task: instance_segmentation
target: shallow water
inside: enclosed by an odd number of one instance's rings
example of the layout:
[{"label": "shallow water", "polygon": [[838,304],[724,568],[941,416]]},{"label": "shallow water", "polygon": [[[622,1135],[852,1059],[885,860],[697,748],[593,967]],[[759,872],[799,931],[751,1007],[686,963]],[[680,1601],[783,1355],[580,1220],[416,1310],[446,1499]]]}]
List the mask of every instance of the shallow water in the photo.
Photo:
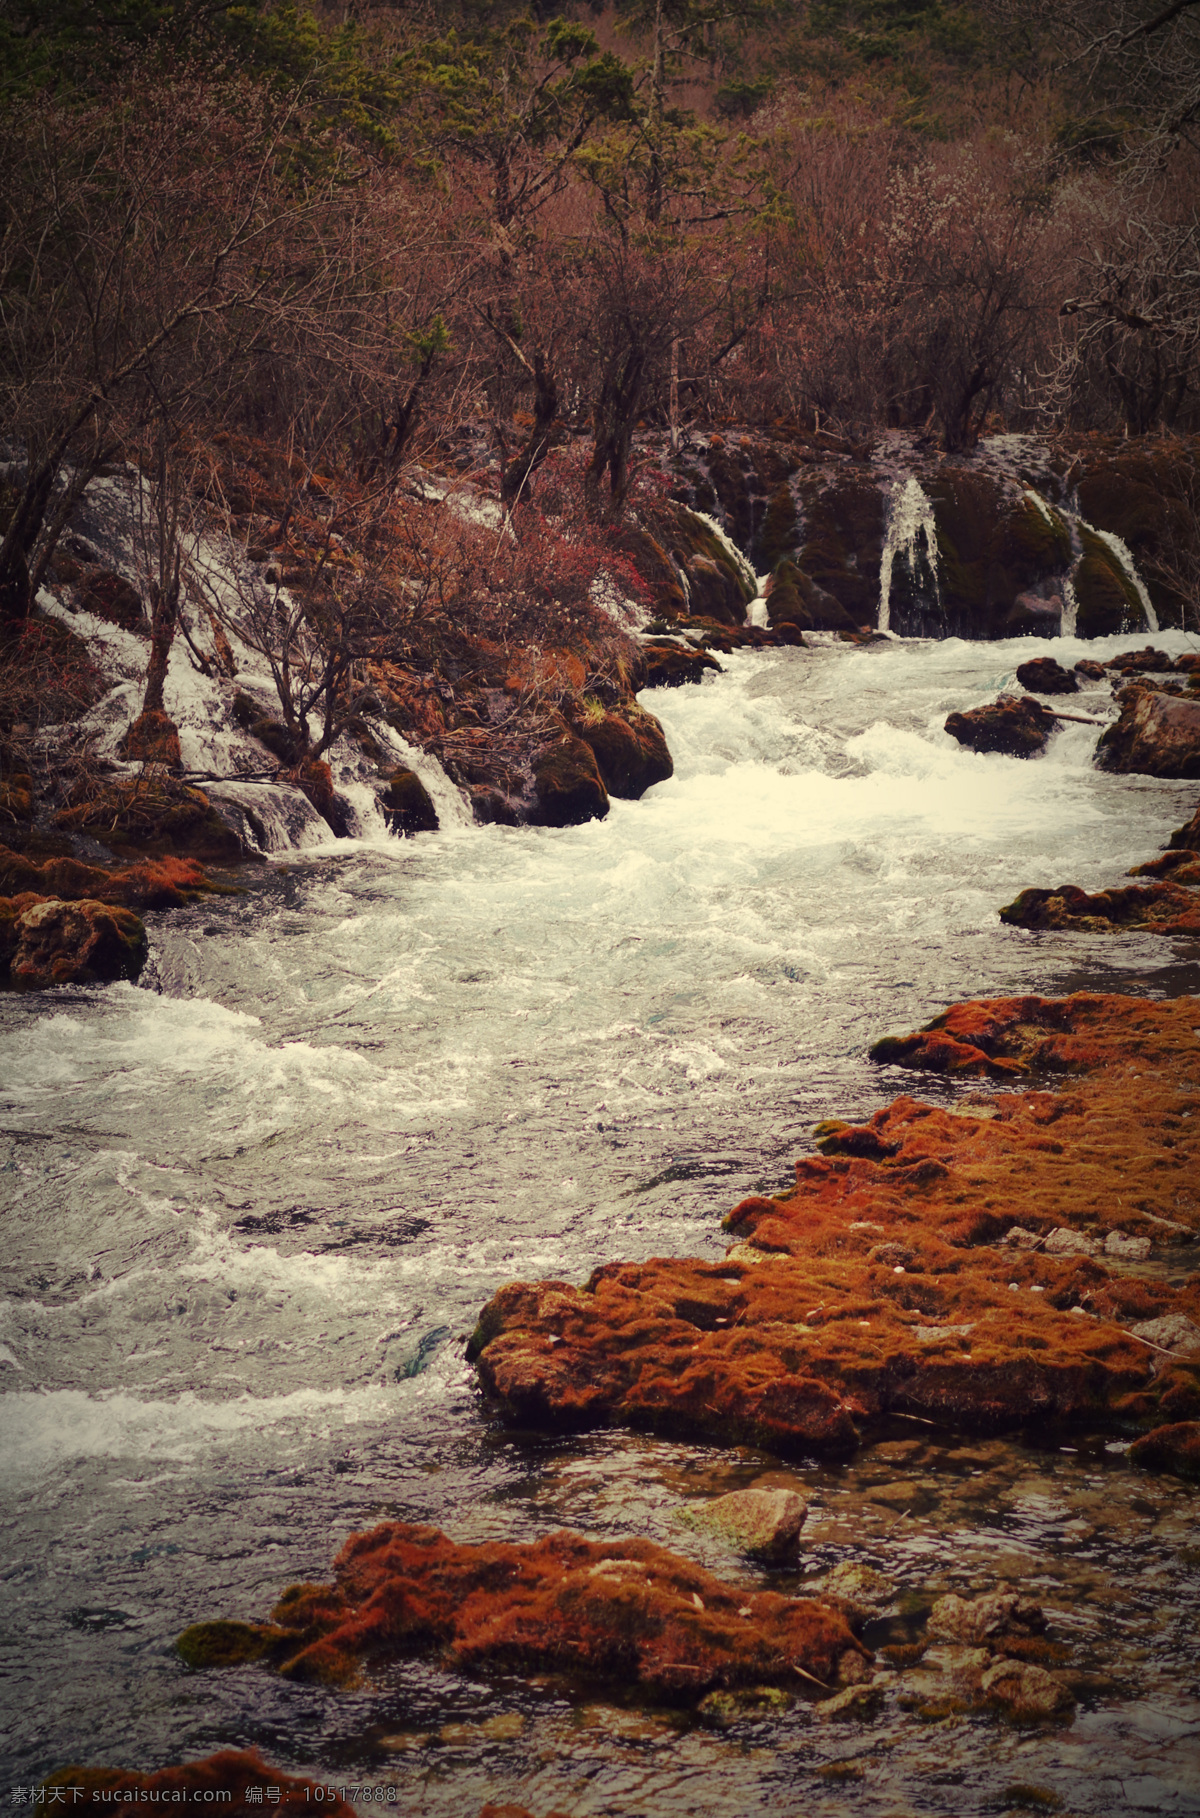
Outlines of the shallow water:
[{"label": "shallow water", "polygon": [[[722,1253],[719,1217],[743,1194],[782,1186],[818,1117],[867,1114],[913,1079],[868,1063],[866,1045],[967,995],[1094,986],[1172,992],[1200,988],[1200,943],[1006,931],[994,912],[1027,884],[1110,885],[1192,811],[1196,786],[1103,776],[1089,764],[1095,729],[1067,724],[1035,763],[965,753],[940,731],[946,712],[990,699],[1029,655],[1109,655],[1127,640],[919,644],[735,654],[722,678],[647,698],[667,729],[677,776],[599,823],[562,831],[463,828],[388,846],[348,843],[262,868],[245,897],[153,918],[151,985],[0,999],[4,1052],[0,1454],[4,1460],[6,1758],[14,1783],[80,1760],[154,1767],[237,1741],[328,1779],[396,1785],[412,1811],[468,1813],[488,1795],[584,1813],[982,1812],[1058,1796],[1075,1812],[1200,1812],[1195,1501],[1177,1482],[1133,1475],[1112,1435],[985,1443],[899,1428],[846,1467],[792,1466],[820,1502],[805,1530],[803,1572],[860,1557],[891,1573],[908,1602],[867,1640],[894,1640],[939,1591],[1015,1582],[1045,1603],[1082,1696],[1075,1722],[1029,1733],[980,1717],[927,1722],[903,1707],[902,1674],[873,1723],[827,1724],[802,1700],[788,1718],[719,1732],[558,1687],[488,1686],[412,1665],[354,1694],[282,1684],[257,1671],[189,1674],[170,1649],[181,1628],[205,1615],[264,1615],[285,1583],[323,1576],[347,1532],[386,1515],[437,1522],[457,1538],[526,1538],[568,1523],[600,1537],[641,1531],[694,1554],[702,1543],[675,1522],[681,1503],[776,1472],[769,1456],[603,1435],[553,1441],[500,1429],[480,1402],[462,1347],[482,1301],[511,1277],[582,1277],[613,1256]],[[1107,689],[1069,701],[1068,711],[1110,711]]]}]

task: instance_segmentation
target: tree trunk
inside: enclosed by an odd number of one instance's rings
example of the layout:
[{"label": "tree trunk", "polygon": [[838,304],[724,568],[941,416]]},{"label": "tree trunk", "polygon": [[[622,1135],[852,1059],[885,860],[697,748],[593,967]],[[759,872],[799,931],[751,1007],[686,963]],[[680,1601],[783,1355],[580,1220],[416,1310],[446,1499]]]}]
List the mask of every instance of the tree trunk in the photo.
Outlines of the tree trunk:
[{"label": "tree trunk", "polygon": [[534,352],[532,369],[535,391],[534,423],[523,449],[504,467],[501,483],[501,499],[506,509],[532,495],[531,477],[550,452],[552,430],[558,414],[558,398],[556,382],[542,351]]}]

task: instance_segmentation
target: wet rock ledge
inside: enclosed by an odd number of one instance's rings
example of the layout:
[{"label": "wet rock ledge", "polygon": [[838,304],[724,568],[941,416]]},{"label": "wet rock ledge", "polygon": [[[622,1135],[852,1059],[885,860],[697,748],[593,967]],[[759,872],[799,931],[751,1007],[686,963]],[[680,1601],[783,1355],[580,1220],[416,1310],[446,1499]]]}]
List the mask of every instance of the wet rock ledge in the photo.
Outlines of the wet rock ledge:
[{"label": "wet rock ledge", "polygon": [[469,1349],[485,1389],[514,1423],[567,1429],[610,1424],[766,1447],[784,1455],[851,1452],[874,1420],[897,1413],[956,1428],[998,1432],[1030,1424],[1109,1421],[1128,1430],[1179,1429],[1142,1451],[1146,1463],[1191,1473],[1200,1416],[1200,1273],[1173,1287],[1138,1264],[1193,1241],[1200,1230],[1196,1143],[1200,1127],[1200,1004],[1081,994],[1060,1001],[1027,997],[958,1004],[917,1033],[876,1044],[877,1062],[1026,1090],[980,1091],[942,1108],[902,1095],[860,1127],[832,1121],[817,1127],[819,1153],[798,1160],[794,1190],[741,1201],[724,1221],[736,1241],[722,1262],[667,1258],[602,1266],[583,1287],[560,1281],[507,1284],[485,1306]]}]

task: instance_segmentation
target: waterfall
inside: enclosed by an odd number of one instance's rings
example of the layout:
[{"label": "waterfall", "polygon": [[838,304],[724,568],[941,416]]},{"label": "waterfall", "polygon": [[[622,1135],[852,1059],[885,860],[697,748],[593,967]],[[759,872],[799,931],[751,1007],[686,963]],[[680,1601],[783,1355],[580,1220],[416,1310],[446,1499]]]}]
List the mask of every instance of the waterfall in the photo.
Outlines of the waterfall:
[{"label": "waterfall", "polygon": [[881,560],[878,628],[882,631],[892,630],[892,576],[897,559],[907,584],[905,590],[915,610],[916,625],[907,635],[927,635],[925,621],[927,616],[942,621],[943,612],[937,576],[937,538],[933,506],[916,478],[911,476],[903,484],[896,482],[892,493],[893,505]]},{"label": "waterfall", "polygon": [[756,597],[760,592],[759,579],[748,559],[732,540],[717,520],[708,514],[689,506],[690,515],[698,519],[710,529],[735,564],[743,581],[752,591],[752,597]]},{"label": "waterfall", "polygon": [[1160,630],[1155,609],[1152,604],[1145,586],[1138,572],[1134,558],[1126,543],[1116,533],[1097,529],[1089,524],[1088,529],[1111,550],[1136,591],[1145,616],[1147,628],[1153,633]]}]

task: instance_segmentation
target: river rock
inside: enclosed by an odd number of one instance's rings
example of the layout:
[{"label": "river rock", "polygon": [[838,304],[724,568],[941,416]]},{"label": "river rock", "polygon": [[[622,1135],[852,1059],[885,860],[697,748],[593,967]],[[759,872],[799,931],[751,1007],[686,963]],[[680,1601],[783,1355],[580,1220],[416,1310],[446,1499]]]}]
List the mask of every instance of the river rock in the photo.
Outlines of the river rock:
[{"label": "river rock", "polygon": [[1085,659],[1080,660],[1073,665],[1074,671],[1086,679],[1094,681],[1107,681],[1108,677],[1104,664],[1094,659]]},{"label": "river rock", "polygon": [[67,985],[105,982],[120,978],[135,980],[143,967],[149,946],[143,922],[129,910],[85,899],[71,903],[49,898],[25,909],[13,920],[16,943],[10,962],[11,983],[22,989],[31,990]]},{"label": "river rock", "polygon": [[1066,1227],[1057,1227],[1046,1236],[1043,1247],[1046,1254],[1059,1256],[1096,1254],[1102,1247],[1099,1240],[1079,1231]]},{"label": "river rock", "polygon": [[778,1564],[794,1561],[800,1532],[807,1514],[808,1500],[793,1489],[752,1487],[745,1490],[732,1492],[707,1503],[690,1507],[683,1516],[689,1524],[717,1535],[751,1557]]},{"label": "river rock", "polygon": [[1134,1442],[1129,1451],[1130,1462],[1144,1469],[1166,1472],[1193,1480],[1200,1479],[1200,1421],[1184,1421],[1158,1427]]},{"label": "river rock", "polygon": [[1053,715],[1035,700],[1003,694],[993,703],[970,711],[950,713],[943,729],[961,744],[979,753],[997,753],[1028,758],[1043,752],[1056,723]]},{"label": "river rock", "polygon": [[982,1675],[980,1690],[988,1702],[999,1707],[1008,1715],[1019,1720],[1047,1719],[1065,1714],[1074,1708],[1075,1700],[1070,1688],[1044,1669],[1034,1664],[1004,1658],[994,1663]]},{"label": "river rock", "polygon": [[999,919],[1006,925],[1031,929],[1074,930],[1099,933],[1129,928],[1159,934],[1200,935],[1200,900],[1184,886],[1168,879],[1145,886],[1123,886],[1091,894],[1071,884],[1048,889],[1028,888],[999,910]]},{"label": "river rock", "polygon": [[389,829],[408,838],[418,833],[438,831],[439,825],[438,817],[431,798],[418,775],[409,768],[399,768],[390,773],[385,788],[380,791],[379,798]]},{"label": "river rock", "polygon": [[1155,673],[1170,674],[1174,669],[1173,659],[1164,652],[1148,645],[1139,650],[1119,652],[1104,664],[1105,670],[1122,674]]},{"label": "river rock", "polygon": [[643,646],[648,665],[647,687],[671,686],[702,682],[706,672],[722,673],[721,666],[714,657],[706,651],[684,643],[658,639],[646,641]]},{"label": "river rock", "polygon": [[1200,805],[1190,820],[1171,834],[1168,843],[1168,848],[1173,850],[1182,849],[1200,852]]},{"label": "river rock", "polygon": [[1110,1231],[1105,1239],[1104,1248],[1105,1254],[1121,1260],[1132,1261],[1144,1261],[1149,1257],[1152,1246],[1150,1238],[1133,1236],[1119,1231]]},{"label": "river rock", "polygon": [[255,1749],[227,1749],[189,1763],[148,1772],[125,1769],[73,1766],[56,1771],[44,1784],[50,1796],[44,1803],[55,1804],[51,1789],[62,1789],[62,1803],[108,1809],[129,1804],[214,1804],[230,1818],[263,1818],[263,1813],[286,1806],[331,1814],[331,1818],[356,1818],[357,1809],[333,1789],[271,1767]]},{"label": "river rock", "polygon": [[[534,1543],[457,1544],[433,1527],[391,1522],[351,1537],[334,1562],[334,1583],[295,1585],[285,1592],[269,1623],[241,1625],[255,1637],[261,1660],[294,1681],[342,1684],[354,1682],[362,1665],[425,1655],[462,1670],[500,1674],[562,1673],[636,1686],[653,1696],[695,1700],[711,1689],[775,1684],[797,1689],[797,1674],[830,1685],[846,1652],[865,1655],[840,1612],[818,1602],[737,1588],[646,1539],[597,1544],[563,1530]],[[179,1653],[193,1666],[226,1664],[227,1650],[210,1657],[206,1623],[179,1637]]]},{"label": "river rock", "polygon": [[1066,669],[1051,657],[1041,657],[1018,665],[1016,673],[1017,679],[1021,686],[1035,693],[1054,695],[1072,694],[1078,691],[1078,681],[1074,673]]},{"label": "river rock", "polygon": [[232,887],[216,884],[195,860],[167,857],[111,867],[88,864],[64,855],[36,863],[0,844],[0,893],[6,896],[30,891],[43,898],[54,897],[66,902],[84,899],[136,909],[178,907],[205,894],[223,894]]},{"label": "river rock", "polygon": [[1104,770],[1125,774],[1136,773],[1171,779],[1200,779],[1200,703],[1144,688],[1122,691],[1119,720],[1103,732],[1096,748],[1095,763]]},{"label": "river rock", "polygon": [[1182,1354],[1200,1349],[1200,1326],[1181,1313],[1173,1313],[1133,1325],[1129,1328],[1133,1335],[1146,1340],[1162,1349]]},{"label": "river rock", "polygon": [[565,827],[605,817],[609,810],[608,797],[591,748],[581,739],[568,735],[540,752],[533,761],[535,800],[528,817],[532,826]]},{"label": "river rock", "polygon": [[655,717],[629,701],[620,711],[610,710],[593,717],[582,716],[575,725],[576,733],[592,750],[604,785],[609,795],[628,800],[639,800],[647,789],[673,775],[673,762],[661,724]]},{"label": "river rock", "polygon": [[1030,592],[1019,592],[1005,617],[997,635],[1007,636],[1054,637],[1060,635],[1063,607],[1061,593],[1051,593],[1046,599]]},{"label": "river rock", "polygon": [[1031,1600],[1009,1592],[996,1592],[969,1600],[955,1594],[944,1595],[934,1605],[927,1621],[927,1634],[932,1638],[968,1647],[990,1646],[998,1638],[1039,1636],[1046,1629],[1046,1617],[1041,1607]]}]

